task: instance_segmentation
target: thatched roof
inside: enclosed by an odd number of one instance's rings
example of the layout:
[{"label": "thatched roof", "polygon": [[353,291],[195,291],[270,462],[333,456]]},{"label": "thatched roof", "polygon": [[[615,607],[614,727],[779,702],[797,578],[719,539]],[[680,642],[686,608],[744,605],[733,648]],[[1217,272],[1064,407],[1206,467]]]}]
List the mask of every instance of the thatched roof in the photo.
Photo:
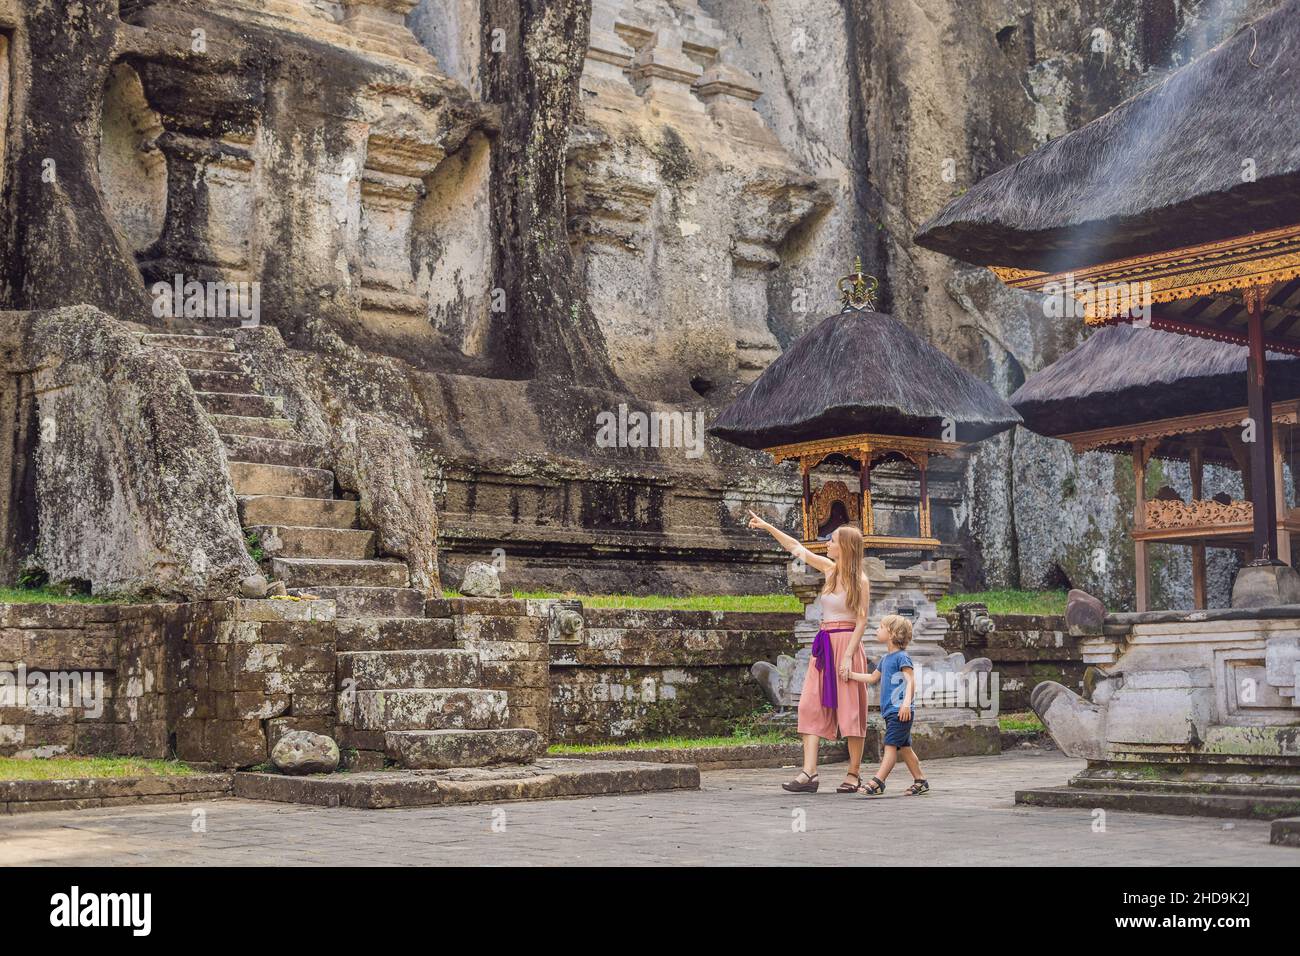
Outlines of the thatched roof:
[{"label": "thatched roof", "polygon": [[725,409],[710,429],[711,434],[743,447],[762,449],[790,443],[864,433],[941,438],[944,418],[954,422],[958,441],[974,441],[1014,426],[1020,417],[986,382],[980,381],[894,318],[882,313],[850,309],[825,319],[799,338]]},{"label": "thatched roof", "polygon": [[[1057,272],[1300,223],[1300,22],[1300,0],[1291,0],[1157,84],[1085,126],[1043,146],[1019,162],[982,180],[925,224],[915,238],[918,244],[976,265],[994,265]],[[1255,181],[1244,181],[1244,162],[1253,161]]]},{"label": "thatched roof", "polygon": [[[1025,427],[1037,433],[1052,436],[1230,409],[1247,405],[1245,366],[1248,352],[1245,347],[1128,325],[1105,326],[1055,362],[1030,376],[1009,400],[1023,418]],[[1300,360],[1270,352],[1268,364],[1272,397],[1278,401],[1300,397]]]}]

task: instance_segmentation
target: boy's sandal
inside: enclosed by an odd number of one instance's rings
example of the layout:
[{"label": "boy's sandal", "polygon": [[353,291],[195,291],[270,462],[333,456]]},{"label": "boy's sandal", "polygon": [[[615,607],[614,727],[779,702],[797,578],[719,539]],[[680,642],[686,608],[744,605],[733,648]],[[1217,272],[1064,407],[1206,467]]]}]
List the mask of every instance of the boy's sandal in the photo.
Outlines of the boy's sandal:
[{"label": "boy's sandal", "polygon": [[873,776],[868,784],[864,785],[859,788],[859,792],[871,796],[880,795],[885,792],[885,783],[877,777]]},{"label": "boy's sandal", "polygon": [[862,779],[860,774],[847,773],[846,777],[856,778],[857,784],[851,784],[846,780],[837,788],[836,792],[842,794],[854,793],[859,791],[862,785]]},{"label": "boy's sandal", "polygon": [[913,784],[906,791],[906,795],[919,795],[929,792],[930,786],[925,778],[920,778],[915,780]]},{"label": "boy's sandal", "polygon": [[[810,776],[804,771],[801,770],[799,775],[792,781],[782,784],[783,789],[789,792],[804,793],[813,793],[817,792],[819,785],[818,775],[814,774]],[[799,776],[807,777],[806,781],[800,781]]]}]

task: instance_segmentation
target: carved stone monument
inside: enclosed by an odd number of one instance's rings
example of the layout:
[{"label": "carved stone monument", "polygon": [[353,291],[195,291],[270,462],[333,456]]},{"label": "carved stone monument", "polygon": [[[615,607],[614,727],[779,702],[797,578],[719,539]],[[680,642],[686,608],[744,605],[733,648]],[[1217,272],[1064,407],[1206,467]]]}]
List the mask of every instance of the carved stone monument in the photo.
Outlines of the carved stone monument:
[{"label": "carved stone monument", "polygon": [[1300,816],[1300,708],[1295,691],[1300,679],[1300,616],[1294,606],[1248,610],[1232,609],[1109,614],[1099,624],[1067,609],[1072,632],[1078,635],[1087,671],[1084,697],[1053,681],[1038,684],[1030,701],[1063,753],[1088,760],[1088,767],[1064,787],[1018,792],[1016,802],[1035,805],[1099,807],[1263,819]]}]

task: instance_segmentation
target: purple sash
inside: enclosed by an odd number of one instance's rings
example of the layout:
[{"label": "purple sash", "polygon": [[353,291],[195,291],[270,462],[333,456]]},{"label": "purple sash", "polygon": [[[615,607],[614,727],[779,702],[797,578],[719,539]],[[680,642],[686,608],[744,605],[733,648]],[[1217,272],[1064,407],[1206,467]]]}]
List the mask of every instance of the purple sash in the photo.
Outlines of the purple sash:
[{"label": "purple sash", "polygon": [[[829,709],[838,709],[837,679],[833,647],[830,637],[831,632],[823,627],[814,638],[811,649],[811,654],[821,675],[821,707]],[[836,628],[837,632],[844,629]]]}]

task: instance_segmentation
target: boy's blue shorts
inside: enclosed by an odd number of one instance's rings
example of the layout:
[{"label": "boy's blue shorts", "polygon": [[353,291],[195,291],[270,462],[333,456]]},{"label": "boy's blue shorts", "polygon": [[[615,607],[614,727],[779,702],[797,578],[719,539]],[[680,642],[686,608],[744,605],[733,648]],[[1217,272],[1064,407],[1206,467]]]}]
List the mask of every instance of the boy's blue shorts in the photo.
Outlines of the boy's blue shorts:
[{"label": "boy's blue shorts", "polygon": [[912,724],[914,719],[903,722],[895,715],[887,715],[884,717],[885,725],[884,746],[908,747],[912,745],[911,736]]}]

